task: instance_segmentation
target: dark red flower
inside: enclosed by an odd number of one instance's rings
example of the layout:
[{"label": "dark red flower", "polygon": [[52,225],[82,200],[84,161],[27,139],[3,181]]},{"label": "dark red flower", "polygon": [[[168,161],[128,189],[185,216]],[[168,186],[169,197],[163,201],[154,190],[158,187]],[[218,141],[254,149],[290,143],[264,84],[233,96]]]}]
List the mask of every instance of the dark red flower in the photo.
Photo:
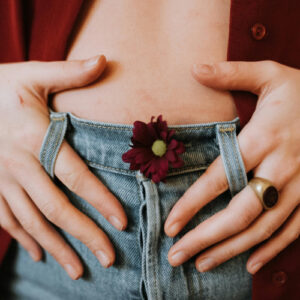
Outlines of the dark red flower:
[{"label": "dark red flower", "polygon": [[152,179],[156,183],[165,179],[167,175],[170,163],[173,168],[179,168],[184,164],[179,155],[185,152],[184,144],[173,138],[175,131],[173,130],[169,130],[167,126],[167,122],[162,120],[162,115],[157,117],[157,122],[153,121],[154,117],[152,117],[150,123],[147,124],[140,121],[134,121],[133,135],[131,139],[132,144],[131,149],[122,155],[122,158],[124,162],[130,163],[130,170],[139,170],[147,177]]}]

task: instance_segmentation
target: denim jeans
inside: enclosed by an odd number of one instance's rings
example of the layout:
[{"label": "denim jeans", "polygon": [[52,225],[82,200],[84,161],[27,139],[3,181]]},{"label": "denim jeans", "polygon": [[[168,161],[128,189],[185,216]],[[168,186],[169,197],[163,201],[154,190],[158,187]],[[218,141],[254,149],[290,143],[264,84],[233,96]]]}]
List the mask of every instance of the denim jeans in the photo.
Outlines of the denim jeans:
[{"label": "denim jeans", "polygon": [[[40,299],[44,300],[65,299],[171,299],[223,299],[251,299],[251,276],[246,270],[246,264],[250,251],[245,252],[233,258],[212,270],[204,273],[199,273],[194,266],[195,257],[177,267],[173,267],[168,263],[167,254],[172,245],[186,233],[203,221],[226,207],[233,196],[247,184],[247,178],[239,150],[236,135],[239,130],[239,118],[226,122],[218,122],[202,124],[192,124],[169,126],[176,131],[175,137],[185,144],[186,152],[182,155],[184,166],[177,169],[170,169],[166,181],[156,184],[137,171],[131,171],[128,164],[123,162],[120,156],[129,149],[132,126],[128,125],[103,123],[79,118],[71,113],[60,113],[51,111],[51,121],[44,139],[40,155],[40,161],[57,186],[65,193],[73,204],[93,220],[98,226],[104,230],[114,245],[116,253],[116,260],[113,266],[107,269],[103,268],[86,246],[63,230],[57,229],[75,250],[85,265],[85,272],[83,278],[73,282],[55,260],[46,252],[43,262],[34,263],[23,248],[16,243],[13,244],[5,260],[2,272],[1,294],[7,299]],[[64,137],[86,163],[90,169],[110,190],[119,200],[123,206],[128,217],[128,226],[125,231],[120,232],[107,222],[101,214],[83,199],[64,186],[53,173],[54,164],[61,143]],[[230,188],[199,211],[174,239],[164,235],[163,225],[172,207],[189,187],[204,173],[206,169],[219,154],[221,154]]]}]

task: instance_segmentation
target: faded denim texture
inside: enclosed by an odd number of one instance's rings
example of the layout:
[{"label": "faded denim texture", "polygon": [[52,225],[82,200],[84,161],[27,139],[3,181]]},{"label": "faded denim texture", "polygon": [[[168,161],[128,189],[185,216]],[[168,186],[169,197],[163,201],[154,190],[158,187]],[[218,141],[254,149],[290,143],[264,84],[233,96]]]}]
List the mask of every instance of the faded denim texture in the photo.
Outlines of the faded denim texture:
[{"label": "faded denim texture", "polygon": [[[59,113],[51,111],[51,121],[41,149],[40,158],[42,164],[59,188],[63,190],[73,204],[98,224],[107,234],[116,249],[116,260],[113,266],[108,269],[103,268],[87,247],[64,231],[58,229],[80,256],[85,265],[85,275],[77,281],[72,281],[54,259],[46,252],[44,262],[34,263],[19,244],[13,244],[5,261],[1,281],[1,293],[7,292],[4,299],[41,299],[45,300],[66,299],[151,299],[155,300],[164,299],[223,299],[251,299],[251,276],[245,269],[250,250],[230,260],[211,271],[201,274],[195,269],[194,258],[178,267],[173,267],[168,263],[167,254],[172,245],[195,226],[227,206],[232,197],[248,183],[236,138],[236,133],[239,129],[239,119],[226,122],[169,126],[176,130],[176,138],[184,142],[187,151],[181,156],[185,163],[184,167],[170,170],[165,183],[155,184],[138,172],[129,170],[129,164],[122,162],[121,155],[128,150],[133,127],[128,125],[103,123],[79,118],[71,113]],[[86,201],[70,191],[54,176],[53,171],[56,156],[64,137],[88,165],[91,171],[106,185],[122,204],[128,217],[128,226],[125,231],[119,232],[110,224]],[[175,238],[168,237],[164,234],[163,225],[172,207],[189,187],[202,175],[205,170],[221,152],[230,189],[208,204],[199,212]]]}]

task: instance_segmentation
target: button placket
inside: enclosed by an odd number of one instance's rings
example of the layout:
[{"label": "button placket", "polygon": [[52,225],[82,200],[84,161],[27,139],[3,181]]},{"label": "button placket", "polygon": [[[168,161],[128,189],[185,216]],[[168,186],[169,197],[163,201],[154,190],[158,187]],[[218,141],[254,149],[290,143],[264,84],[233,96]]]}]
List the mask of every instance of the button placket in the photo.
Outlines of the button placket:
[{"label": "button placket", "polygon": [[147,178],[141,173],[137,171],[136,177],[141,187],[141,191],[142,203],[140,209],[140,232],[139,236],[142,255],[142,270],[141,293],[143,284],[149,299],[158,300],[162,300],[160,283],[159,278],[159,267],[157,254],[158,252],[158,246],[161,229],[161,216],[159,198],[157,189],[157,185]]}]

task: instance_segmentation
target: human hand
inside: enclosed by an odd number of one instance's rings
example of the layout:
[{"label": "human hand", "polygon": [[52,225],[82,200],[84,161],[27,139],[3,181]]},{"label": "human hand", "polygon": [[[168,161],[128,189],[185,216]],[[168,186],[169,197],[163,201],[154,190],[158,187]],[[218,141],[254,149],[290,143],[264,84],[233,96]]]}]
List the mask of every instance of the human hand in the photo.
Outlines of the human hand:
[{"label": "human hand", "polygon": [[[103,55],[86,60],[47,62],[32,61],[19,63],[0,64],[0,203],[0,225],[24,247],[36,261],[41,259],[42,253],[41,247],[48,251],[64,268],[72,279],[78,279],[83,274],[83,266],[73,249],[69,246],[48,221],[68,232],[83,243],[93,252],[104,267],[108,267],[112,265],[115,259],[114,248],[105,233],[90,219],[71,204],[66,196],[53,182],[39,162],[39,152],[46,132],[50,122],[47,104],[47,98],[49,94],[67,89],[85,86],[98,78],[105,68],[106,60]],[[83,161],[67,142],[63,140],[55,165],[54,173],[63,184],[69,189],[84,199],[92,205],[112,224],[119,230],[123,230],[127,225],[127,218],[123,208],[120,203],[88,168]]]},{"label": "human hand", "polygon": [[[238,137],[240,149],[247,172],[253,170],[255,177],[261,177],[270,180],[279,191],[279,200],[275,207],[270,210],[264,212],[261,203],[251,188],[247,186],[231,200],[228,206],[187,233],[176,243],[172,246],[168,254],[168,259],[171,265],[178,266],[199,252],[203,251],[196,259],[195,264],[198,271],[205,272],[258,244],[266,240],[250,257],[247,263],[247,270],[253,274],[295,240],[299,237],[300,229],[300,129],[300,70],[295,69],[272,61],[262,61],[258,62],[223,62],[210,65],[196,65],[193,69],[193,75],[200,83],[213,88],[224,90],[244,90],[249,91],[259,96],[256,110],[248,124],[243,128]],[[220,155],[208,168],[204,174],[188,189],[171,210],[164,227],[166,234],[171,237],[175,236],[201,208],[228,189],[228,184]]]}]

